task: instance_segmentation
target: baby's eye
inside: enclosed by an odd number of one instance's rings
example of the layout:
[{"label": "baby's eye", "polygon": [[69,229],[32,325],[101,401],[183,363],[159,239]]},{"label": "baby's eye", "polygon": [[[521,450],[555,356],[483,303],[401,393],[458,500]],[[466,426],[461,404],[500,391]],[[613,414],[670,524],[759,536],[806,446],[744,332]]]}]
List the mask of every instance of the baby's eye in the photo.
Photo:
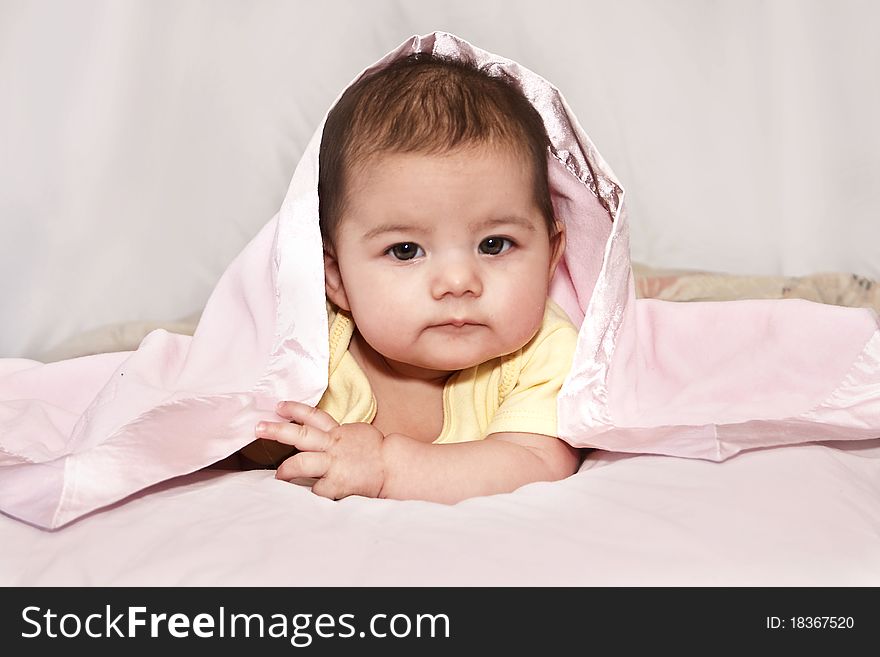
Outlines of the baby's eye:
[{"label": "baby's eye", "polygon": [[513,243],[510,239],[501,237],[489,237],[482,241],[479,246],[479,251],[484,254],[491,255],[497,255],[504,252],[513,246]]},{"label": "baby's eye", "polygon": [[405,261],[410,260],[419,255],[425,255],[423,250],[418,244],[406,242],[408,243],[399,243],[392,246],[385,252],[398,260]]}]

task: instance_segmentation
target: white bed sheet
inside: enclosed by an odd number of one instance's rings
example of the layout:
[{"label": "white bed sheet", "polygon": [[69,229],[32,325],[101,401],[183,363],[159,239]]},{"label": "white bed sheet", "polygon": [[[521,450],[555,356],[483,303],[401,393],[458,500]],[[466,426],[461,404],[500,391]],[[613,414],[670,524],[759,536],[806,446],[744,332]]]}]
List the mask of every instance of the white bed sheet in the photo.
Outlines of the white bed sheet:
[{"label": "white bed sheet", "polygon": [[306,488],[274,480],[272,471],[228,472],[204,471],[166,482],[52,533],[0,515],[0,586],[138,585],[381,586],[880,586],[880,440],[825,445],[812,444],[747,452],[721,463],[655,456],[591,452],[578,473],[562,482],[531,484],[510,494],[471,499],[454,506],[353,497],[334,502],[314,495]]}]

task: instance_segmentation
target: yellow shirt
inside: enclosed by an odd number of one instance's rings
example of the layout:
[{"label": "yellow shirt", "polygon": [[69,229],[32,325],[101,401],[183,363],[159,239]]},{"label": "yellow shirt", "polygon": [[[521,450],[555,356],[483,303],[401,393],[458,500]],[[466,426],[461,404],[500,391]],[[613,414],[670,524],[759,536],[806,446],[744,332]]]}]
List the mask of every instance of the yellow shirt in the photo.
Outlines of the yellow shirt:
[{"label": "yellow shirt", "polygon": [[[556,397],[570,368],[576,343],[577,331],[563,310],[548,298],[541,329],[532,340],[516,352],[490,360],[451,375],[443,388],[443,429],[434,443],[453,443],[482,439],[493,433],[506,432],[522,432],[556,436]],[[318,405],[341,424],[359,422],[371,423],[376,416],[377,404],[366,376],[348,350],[354,330],[354,324],[349,313],[330,311],[330,354],[328,387]]]}]

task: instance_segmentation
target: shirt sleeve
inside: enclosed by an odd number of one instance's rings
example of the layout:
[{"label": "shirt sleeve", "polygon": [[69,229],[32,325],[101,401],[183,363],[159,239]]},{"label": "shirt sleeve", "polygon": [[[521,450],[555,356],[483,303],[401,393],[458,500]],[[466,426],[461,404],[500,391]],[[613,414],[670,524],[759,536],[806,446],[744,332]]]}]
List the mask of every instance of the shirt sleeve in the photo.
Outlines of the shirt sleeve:
[{"label": "shirt sleeve", "polygon": [[571,324],[560,322],[549,328],[545,327],[523,351],[520,371],[514,386],[502,401],[487,429],[487,435],[504,432],[518,432],[557,436],[557,396],[570,369],[577,341],[577,332]]}]

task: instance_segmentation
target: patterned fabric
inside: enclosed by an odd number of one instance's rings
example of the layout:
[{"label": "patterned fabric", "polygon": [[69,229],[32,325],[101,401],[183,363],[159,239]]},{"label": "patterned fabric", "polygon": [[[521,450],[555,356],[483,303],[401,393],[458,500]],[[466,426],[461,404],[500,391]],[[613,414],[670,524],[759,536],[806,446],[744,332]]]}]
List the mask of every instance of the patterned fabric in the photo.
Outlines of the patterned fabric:
[{"label": "patterned fabric", "polygon": [[742,299],[773,299],[794,298],[841,306],[872,308],[880,312],[880,288],[874,280],[847,273],[819,273],[798,277],[737,275],[693,270],[659,269],[635,263],[633,267],[636,283],[636,293],[639,298],[654,298],[672,301],[724,301]]}]

